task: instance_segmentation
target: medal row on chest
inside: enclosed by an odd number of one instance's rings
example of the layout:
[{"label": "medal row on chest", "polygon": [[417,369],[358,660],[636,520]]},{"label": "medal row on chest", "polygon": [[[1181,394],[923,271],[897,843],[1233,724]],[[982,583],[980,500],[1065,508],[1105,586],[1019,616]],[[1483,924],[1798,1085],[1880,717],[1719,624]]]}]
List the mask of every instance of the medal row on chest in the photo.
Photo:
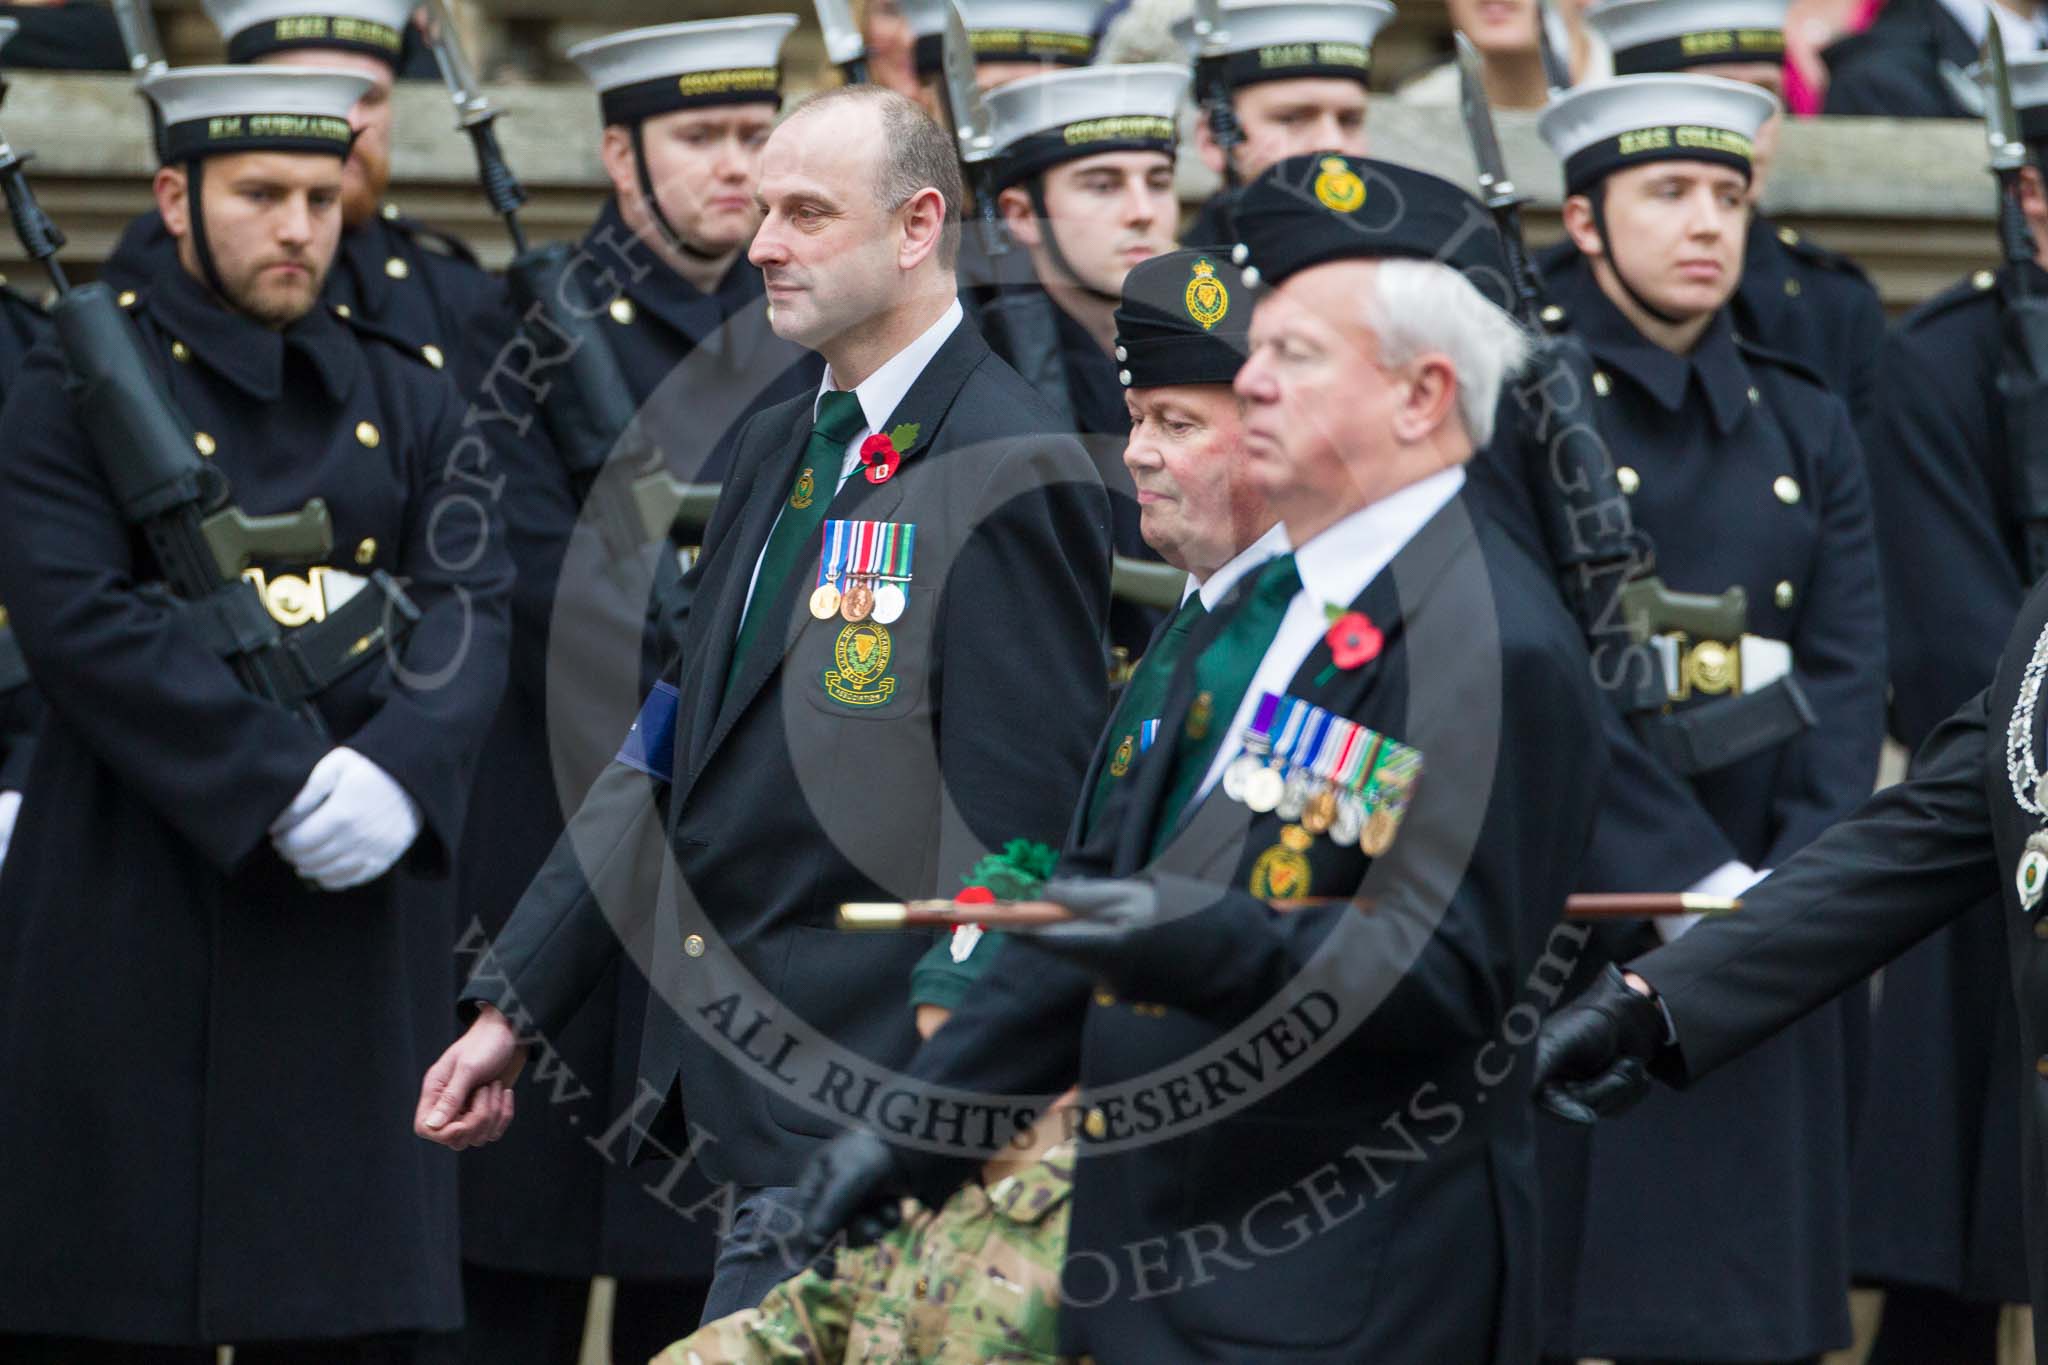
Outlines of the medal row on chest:
[{"label": "medal row on chest", "polygon": [[1339,847],[1359,846],[1368,856],[1379,857],[1391,846],[1423,768],[1421,751],[1299,698],[1269,692],[1263,694],[1239,740],[1239,752],[1225,768],[1221,784],[1226,795],[1258,814],[1270,813],[1297,825],[1308,838],[1326,837]]},{"label": "medal row on chest", "polygon": [[836,614],[850,624],[871,619],[885,625],[896,623],[908,605],[907,590],[912,578],[916,533],[916,524],[844,520],[825,522],[817,585],[810,598],[810,611],[817,620],[828,620]]}]

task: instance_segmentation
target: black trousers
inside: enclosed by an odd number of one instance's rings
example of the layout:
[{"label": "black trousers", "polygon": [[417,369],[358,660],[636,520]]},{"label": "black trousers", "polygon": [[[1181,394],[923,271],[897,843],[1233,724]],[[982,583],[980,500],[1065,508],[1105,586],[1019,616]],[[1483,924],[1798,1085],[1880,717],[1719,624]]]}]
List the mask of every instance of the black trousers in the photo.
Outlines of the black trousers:
[{"label": "black trousers", "polygon": [[[440,1365],[449,1359],[447,1338],[407,1333],[359,1338],[241,1345],[235,1350],[235,1365]],[[0,1365],[214,1365],[218,1355],[214,1347],[141,1345],[70,1338],[34,1337],[0,1337]]]},{"label": "black trousers", "polygon": [[1961,1299],[1939,1290],[1886,1285],[1880,1324],[1867,1365],[1996,1365],[2001,1305]]},{"label": "black trousers", "polygon": [[[462,1365],[576,1365],[588,1310],[590,1280],[547,1277],[463,1264],[467,1325],[462,1337]],[[641,1365],[697,1327],[709,1281],[619,1279],[612,1318],[611,1358],[615,1365]]]}]

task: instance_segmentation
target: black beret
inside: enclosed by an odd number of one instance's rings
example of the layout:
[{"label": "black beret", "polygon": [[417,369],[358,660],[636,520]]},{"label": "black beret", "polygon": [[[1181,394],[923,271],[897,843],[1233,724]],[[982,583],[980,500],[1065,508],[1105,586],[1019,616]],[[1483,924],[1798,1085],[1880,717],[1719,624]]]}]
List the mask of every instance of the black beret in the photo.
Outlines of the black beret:
[{"label": "black beret", "polygon": [[1119,380],[1127,387],[1231,383],[1246,354],[1253,293],[1226,255],[1218,251],[1179,250],[1142,261],[1127,273],[1115,317]]},{"label": "black beret", "polygon": [[1292,157],[1273,166],[1243,190],[1235,212],[1238,243],[1230,257],[1254,283],[1278,284],[1298,271],[1340,259],[1408,258],[1435,261],[1458,269],[1492,301],[1507,307],[1512,297],[1499,235],[1487,210],[1466,190],[1437,176],[1394,163],[1329,153]]}]

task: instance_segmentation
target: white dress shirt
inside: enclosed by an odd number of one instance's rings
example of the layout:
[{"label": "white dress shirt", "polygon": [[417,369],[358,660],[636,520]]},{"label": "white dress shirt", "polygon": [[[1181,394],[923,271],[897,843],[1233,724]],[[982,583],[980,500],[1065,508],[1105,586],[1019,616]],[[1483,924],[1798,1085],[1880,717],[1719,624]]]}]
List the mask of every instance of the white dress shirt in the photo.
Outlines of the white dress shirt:
[{"label": "white dress shirt", "polygon": [[1221,566],[1207,579],[1198,584],[1190,574],[1181,601],[1184,607],[1189,596],[1199,594],[1205,611],[1214,611],[1219,603],[1242,578],[1289,548],[1284,525],[1276,522],[1256,540]]},{"label": "white dress shirt", "polygon": [[1206,796],[1238,749],[1234,739],[1247,726],[1263,692],[1285,693],[1306,660],[1331,627],[1325,605],[1346,608],[1428,522],[1460,491],[1466,481],[1462,465],[1433,474],[1345,517],[1294,551],[1302,588],[1291,601],[1274,640],[1266,652],[1191,804]]},{"label": "white dress shirt", "polygon": [[[860,405],[865,425],[847,443],[834,493],[863,465],[859,453],[862,443],[889,420],[924,369],[964,319],[964,310],[956,297],[938,320],[852,390]],[[813,404],[813,425],[823,396],[839,388],[828,365]],[[750,579],[746,606],[750,606],[767,543],[765,539]]]}]

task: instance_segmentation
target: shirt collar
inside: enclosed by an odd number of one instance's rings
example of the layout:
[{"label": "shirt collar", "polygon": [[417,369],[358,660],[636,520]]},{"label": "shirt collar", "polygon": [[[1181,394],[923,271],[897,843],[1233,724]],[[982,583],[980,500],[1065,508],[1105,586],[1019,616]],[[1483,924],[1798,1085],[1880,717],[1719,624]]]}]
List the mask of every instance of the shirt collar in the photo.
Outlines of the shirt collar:
[{"label": "shirt collar", "polygon": [[1587,347],[1604,366],[1627,376],[1668,412],[1677,413],[1684,407],[1692,380],[1696,375],[1715,424],[1722,436],[1731,433],[1746,415],[1752,378],[1737,349],[1728,307],[1720,308],[1689,355],[1678,355],[1647,339],[1601,290],[1589,262],[1582,259],[1570,278],[1568,310]]},{"label": "shirt collar", "polygon": [[1276,523],[1199,584],[1190,576],[1182,597],[1183,606],[1190,595],[1199,594],[1205,611],[1213,611],[1239,580],[1277,555],[1287,551],[1288,541],[1284,525]]},{"label": "shirt collar", "polygon": [[[919,376],[964,318],[964,310],[956,297],[940,318],[918,337],[893,356],[852,391],[860,404],[868,432],[880,431],[901,403]],[[826,392],[834,391],[838,386],[828,365],[814,400],[813,423],[817,420],[818,403]]]},{"label": "shirt collar", "polygon": [[1406,544],[1461,490],[1467,477],[1461,464],[1425,477],[1349,515],[1294,550],[1295,563],[1306,594],[1327,605],[1345,606],[1353,602]]}]

